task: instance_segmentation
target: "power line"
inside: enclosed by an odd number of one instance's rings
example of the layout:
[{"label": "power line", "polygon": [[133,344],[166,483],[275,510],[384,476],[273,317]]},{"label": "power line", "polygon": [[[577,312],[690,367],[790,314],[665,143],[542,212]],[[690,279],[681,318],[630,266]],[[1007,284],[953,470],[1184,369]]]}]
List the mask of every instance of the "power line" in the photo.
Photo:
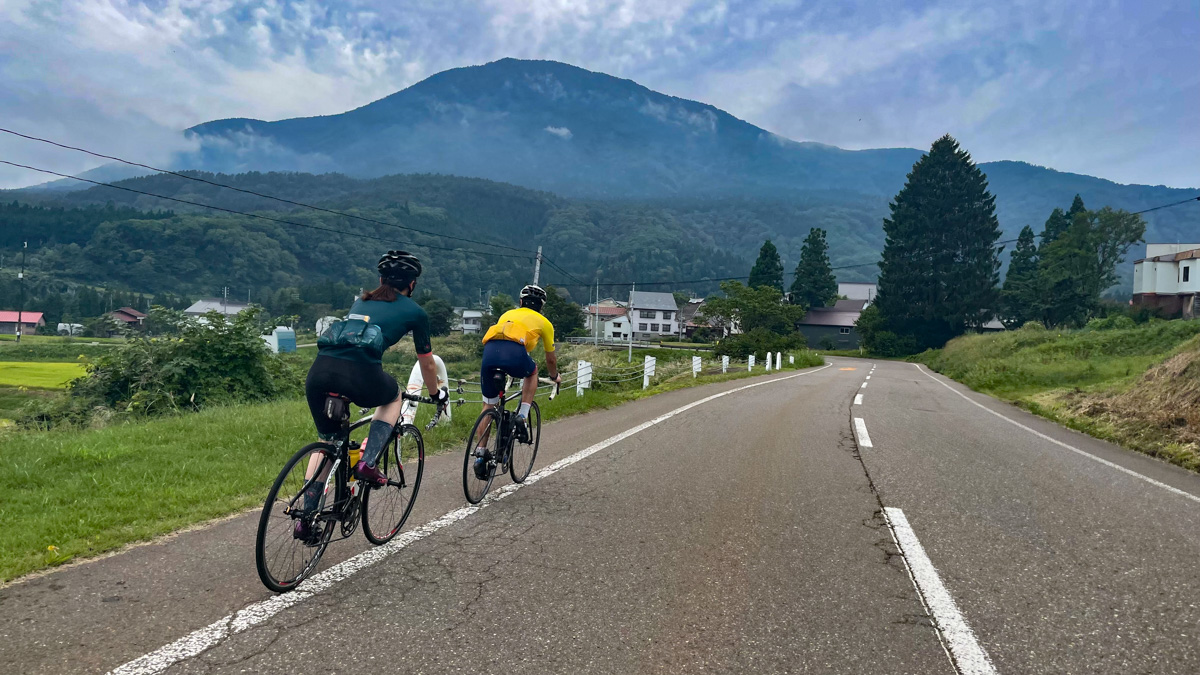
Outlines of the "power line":
[{"label": "power line", "polygon": [[22,138],[48,144],[65,149],[81,152],[96,157],[111,160],[190,180],[263,198],[344,217],[415,232],[428,235],[462,242],[507,249],[515,251],[533,253],[524,249],[429,231],[317,206],[241,188],[170,170],[160,168],[110,155],[100,153],[86,149],[57,142],[52,140],[29,135],[0,127],[0,131]]},{"label": "power line", "polygon": [[[1153,207],[1130,213],[1130,215],[1139,215],[1150,212],[1181,205],[1195,201],[1200,202],[1200,196],[1192,197],[1176,202]],[[1017,242],[1019,238],[1004,240],[996,242],[998,244],[1004,244]],[[1037,238],[1042,238],[1045,233],[1038,233],[1034,235]]]},{"label": "power line", "polygon": [[[39,172],[50,175],[77,180],[99,186],[112,188],[128,192],[228,213],[298,227],[328,232],[342,236],[373,240],[395,244],[396,240],[377,236],[339,230],[331,228],[308,224],[220,207],[158,194],[71,175],[0,159],[0,163],[11,166]],[[414,246],[437,250],[464,252],[479,255],[510,258],[530,259],[532,255],[521,255],[480,251],[469,249],[413,243]]]}]

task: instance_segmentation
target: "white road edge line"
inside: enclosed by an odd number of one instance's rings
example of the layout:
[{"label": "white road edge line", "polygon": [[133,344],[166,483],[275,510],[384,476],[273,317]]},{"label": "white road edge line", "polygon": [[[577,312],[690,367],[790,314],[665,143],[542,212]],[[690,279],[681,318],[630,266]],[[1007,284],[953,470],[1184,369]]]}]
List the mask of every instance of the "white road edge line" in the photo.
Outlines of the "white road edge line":
[{"label": "white road edge line", "polygon": [[918,364],[913,364],[921,372],[931,379],[967,401],[991,414],[1051,443],[1064,448],[1121,472],[1196,502],[1200,504],[1200,496],[1191,493],[1172,486],[1080,449],[1045,434],[989,408],[958,391],[949,385],[935,377]]},{"label": "white road edge line", "polygon": [[231,637],[267,620],[282,611],[326,590],[352,575],[398,552],[409,545],[469,516],[524,487],[537,482],[612,445],[688,410],[716,399],[752,388],[811,374],[832,366],[827,364],[819,368],[787,376],[743,386],[715,394],[682,406],[579,451],[531,474],[524,483],[506,485],[489,495],[478,505],[456,509],[411,531],[402,533],[387,544],[361,553],[319,573],[304,582],[293,591],[252,604],[211,624],[158,649],[109,671],[109,675],[151,675],[159,673],[175,664],[199,654]]},{"label": "white road edge line", "polygon": [[863,394],[859,393],[861,394],[856,394],[854,400],[853,404],[856,405],[862,405],[863,403]]},{"label": "white road edge line", "polygon": [[854,418],[854,424],[858,445],[861,447],[865,447],[869,448],[873,446],[870,438],[863,418]]},{"label": "white road edge line", "polygon": [[901,509],[884,507],[884,515],[913,581],[943,640],[959,673],[963,675],[995,675],[996,671],[986,651],[979,642],[938,575],[937,571],[919,541]]}]

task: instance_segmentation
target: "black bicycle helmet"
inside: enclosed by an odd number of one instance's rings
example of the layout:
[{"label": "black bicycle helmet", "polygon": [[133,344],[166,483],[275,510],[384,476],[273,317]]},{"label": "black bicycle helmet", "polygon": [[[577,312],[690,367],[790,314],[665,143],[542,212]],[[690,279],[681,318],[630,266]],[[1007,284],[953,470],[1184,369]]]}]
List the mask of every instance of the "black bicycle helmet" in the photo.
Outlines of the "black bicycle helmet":
[{"label": "black bicycle helmet", "polygon": [[377,266],[381,277],[386,280],[406,283],[418,278],[422,272],[422,265],[418,258],[408,252],[400,250],[390,250],[380,258]]},{"label": "black bicycle helmet", "polygon": [[536,285],[531,284],[524,287],[521,291],[519,297],[520,305],[524,307],[529,307],[539,311],[546,301],[547,295],[546,291],[542,288]]}]

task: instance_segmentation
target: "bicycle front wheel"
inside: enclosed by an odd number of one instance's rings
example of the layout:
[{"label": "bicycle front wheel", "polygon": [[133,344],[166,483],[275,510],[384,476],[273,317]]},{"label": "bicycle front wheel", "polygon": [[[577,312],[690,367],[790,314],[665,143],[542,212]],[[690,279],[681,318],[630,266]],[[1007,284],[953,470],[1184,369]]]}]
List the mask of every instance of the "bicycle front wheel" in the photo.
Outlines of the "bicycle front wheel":
[{"label": "bicycle front wheel", "polygon": [[463,474],[463,483],[465,498],[472,504],[477,504],[483,499],[491,485],[496,469],[496,461],[500,456],[501,441],[500,416],[495,409],[483,411],[476,421],[468,438],[464,457]]},{"label": "bicycle front wheel", "polygon": [[[313,509],[306,509],[304,491],[311,486],[323,493],[324,484],[323,476],[331,469],[333,461],[327,453],[333,454],[332,446],[322,443],[313,443],[301,449],[286,463],[269,492],[260,517],[256,540],[256,564],[260,578],[266,587],[275,592],[285,592],[293,589],[316,569],[320,559],[328,545],[334,529],[334,521],[319,518],[325,499],[323,494]],[[304,533],[296,531],[298,522],[302,522],[308,531]]]},{"label": "bicycle front wheel", "polygon": [[403,425],[390,439],[381,456],[377,467],[389,478],[386,486],[368,488],[363,496],[363,511],[362,520],[364,536],[373,544],[380,545],[388,542],[399,532],[410,513],[417,497],[423,474],[424,456],[423,438],[419,430],[413,425]]},{"label": "bicycle front wheel", "polygon": [[527,421],[531,442],[527,444],[515,439],[512,445],[512,454],[509,465],[510,476],[515,483],[523,483],[531,471],[535,461],[540,441],[541,423],[540,409],[536,401],[531,404]]}]

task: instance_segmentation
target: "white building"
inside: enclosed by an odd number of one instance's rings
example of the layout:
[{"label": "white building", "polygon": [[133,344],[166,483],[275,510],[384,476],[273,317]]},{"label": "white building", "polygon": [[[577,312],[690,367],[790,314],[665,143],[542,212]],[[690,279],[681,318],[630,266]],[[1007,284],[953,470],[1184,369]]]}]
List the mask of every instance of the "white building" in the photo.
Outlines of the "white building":
[{"label": "white building", "polygon": [[226,316],[233,316],[248,308],[249,304],[218,298],[209,298],[199,300],[184,310],[185,315],[197,317],[202,316],[210,311],[215,311]]},{"label": "white building", "polygon": [[481,334],[485,329],[483,322],[484,312],[480,310],[467,309],[463,308],[460,310],[456,307],[457,323],[457,329],[468,335]]},{"label": "white building", "polygon": [[873,283],[845,282],[839,282],[837,292],[839,296],[852,300],[864,300],[869,304],[874,301],[877,291],[877,284]]},{"label": "white building", "polygon": [[1196,300],[1200,292],[1200,244],[1148,244],[1146,258],[1134,262],[1133,306],[1156,308],[1169,317],[1195,318],[1200,315],[1200,301]]},{"label": "white building", "polygon": [[635,340],[656,340],[669,339],[678,332],[678,308],[672,293],[640,292],[631,292],[629,315]]}]

